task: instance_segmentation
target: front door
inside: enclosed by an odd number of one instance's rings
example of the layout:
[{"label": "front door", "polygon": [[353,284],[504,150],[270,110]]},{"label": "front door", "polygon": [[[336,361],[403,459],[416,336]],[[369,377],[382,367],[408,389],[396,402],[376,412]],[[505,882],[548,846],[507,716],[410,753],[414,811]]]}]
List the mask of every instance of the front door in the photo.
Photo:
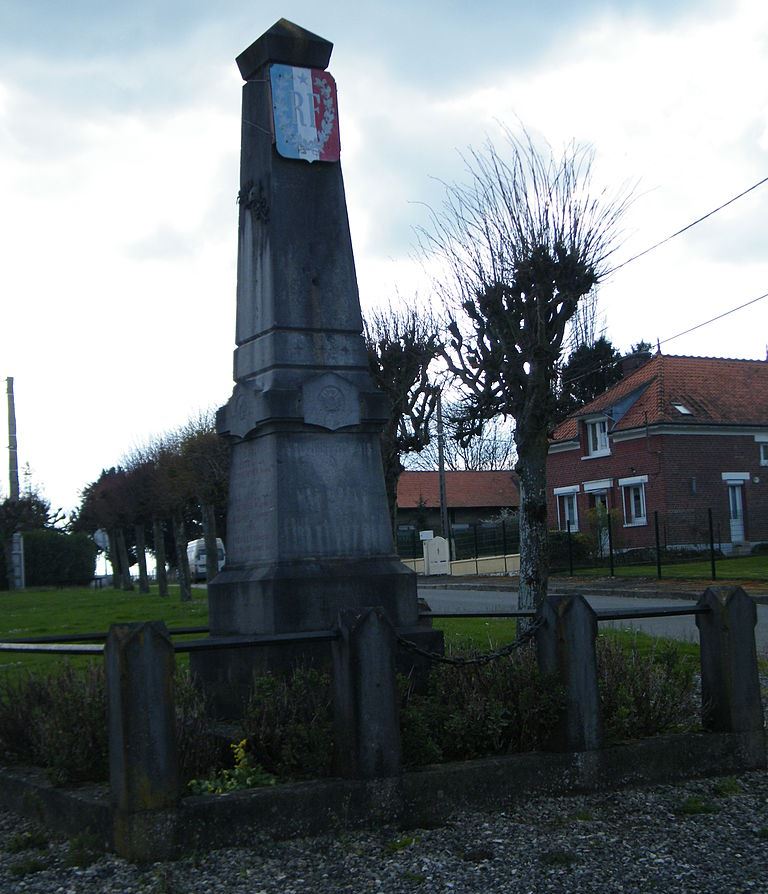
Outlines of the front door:
[{"label": "front door", "polygon": [[729,513],[731,542],[735,544],[744,542],[745,533],[744,528],[743,499],[743,485],[740,483],[728,483],[729,507]]}]

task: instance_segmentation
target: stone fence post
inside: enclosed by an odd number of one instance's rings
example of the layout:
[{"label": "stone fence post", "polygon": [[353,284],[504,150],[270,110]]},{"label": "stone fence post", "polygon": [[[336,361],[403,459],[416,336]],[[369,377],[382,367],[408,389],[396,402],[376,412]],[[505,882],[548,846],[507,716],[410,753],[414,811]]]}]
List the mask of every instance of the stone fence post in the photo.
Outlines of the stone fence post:
[{"label": "stone fence post", "polygon": [[709,612],[695,616],[700,638],[702,693],[702,722],[705,729],[717,732],[748,734],[754,740],[750,749],[754,754],[757,766],[766,766],[764,723],[754,630],[757,622],[757,612],[754,600],[740,587],[709,587],[698,601],[698,606],[708,608]]},{"label": "stone fence post", "polygon": [[333,643],[333,680],[336,753],[336,771],[341,777],[369,779],[397,776],[401,773],[402,767],[398,696],[395,665],[396,651],[395,630],[381,607],[359,610],[350,609],[340,612],[338,620],[340,638]]},{"label": "stone fence post", "polygon": [[128,859],[139,861],[159,859],[170,854],[175,808],[180,795],[173,694],[174,652],[165,624],[161,622],[142,622],[129,624],[113,624],[110,628],[105,650],[108,714],[110,784],[114,819],[114,841],[117,852]]},{"label": "stone fence post", "polygon": [[549,744],[549,749],[555,751],[588,751],[600,748],[602,743],[602,727],[595,646],[597,630],[597,619],[591,607],[580,594],[566,596],[550,595],[541,606],[538,615],[544,622],[536,633],[538,663],[541,672],[556,677],[564,688],[565,708],[562,718]]}]

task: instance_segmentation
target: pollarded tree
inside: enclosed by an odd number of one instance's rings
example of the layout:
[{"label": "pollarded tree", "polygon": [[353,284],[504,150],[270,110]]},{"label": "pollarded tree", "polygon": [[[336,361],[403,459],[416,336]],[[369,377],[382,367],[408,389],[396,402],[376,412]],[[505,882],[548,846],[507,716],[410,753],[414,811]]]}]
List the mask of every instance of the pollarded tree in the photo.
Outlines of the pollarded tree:
[{"label": "pollarded tree", "polygon": [[[480,431],[467,436],[464,431],[464,412],[460,402],[443,402],[444,452],[445,469],[449,471],[481,471],[511,469],[515,466],[516,458],[513,426],[510,421],[505,421],[498,417],[485,421]],[[423,450],[408,461],[407,469],[420,471],[433,471],[439,468],[436,422],[433,418],[429,443]]]},{"label": "pollarded tree", "polygon": [[607,261],[616,246],[619,224],[632,196],[626,189],[615,195],[591,189],[592,150],[572,143],[558,159],[549,147],[539,149],[526,132],[520,139],[507,130],[504,152],[489,142],[482,151],[471,151],[467,159],[468,184],[447,186],[443,207],[432,214],[431,225],[422,232],[422,245],[436,259],[436,287],[448,306],[451,338],[444,351],[445,361],[464,392],[466,437],[481,429],[486,420],[498,416],[514,419],[521,499],[520,526],[521,546],[520,607],[535,608],[546,596],[548,574],[546,484],[547,440],[557,412],[556,376],[566,328],[581,301],[607,273]]},{"label": "pollarded tree", "polygon": [[413,307],[391,308],[367,315],[364,325],[364,334],[371,375],[375,384],[388,397],[391,407],[390,416],[382,432],[381,443],[385,482],[391,520],[395,525],[397,483],[403,468],[403,456],[422,450],[430,441],[430,422],[435,410],[439,387],[430,377],[430,366],[441,350],[438,325],[431,315]]}]

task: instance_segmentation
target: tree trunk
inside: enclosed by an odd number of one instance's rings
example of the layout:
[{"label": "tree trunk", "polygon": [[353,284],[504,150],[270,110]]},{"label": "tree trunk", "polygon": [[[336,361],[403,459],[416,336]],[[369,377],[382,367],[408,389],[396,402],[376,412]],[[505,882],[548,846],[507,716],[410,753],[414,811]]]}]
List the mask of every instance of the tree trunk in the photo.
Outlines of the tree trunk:
[{"label": "tree trunk", "polygon": [[202,522],[206,551],[206,579],[208,583],[215,577],[218,572],[218,549],[216,533],[215,507],[210,503],[201,502]]},{"label": "tree trunk", "polygon": [[112,568],[112,587],[119,590],[122,587],[123,579],[122,569],[120,565],[120,560],[115,530],[111,528],[107,530],[108,538],[108,558]]},{"label": "tree trunk", "polygon": [[174,539],[177,557],[177,564],[178,580],[180,588],[180,601],[184,602],[191,601],[192,596],[191,591],[191,586],[190,571],[187,556],[187,544],[185,526],[182,516],[175,516],[173,520],[173,525]]},{"label": "tree trunk", "polygon": [[519,479],[521,504],[520,519],[520,549],[519,606],[520,610],[536,610],[547,596],[549,559],[548,554],[548,536],[546,490],[546,460],[548,446],[546,436],[531,439],[523,445],[518,444],[518,460],[516,468]]},{"label": "tree trunk", "polygon": [[146,545],[144,525],[142,523],[134,525],[135,538],[139,570],[139,592],[148,594],[150,590],[147,570],[146,553]]},{"label": "tree trunk", "polygon": [[122,589],[125,591],[133,591],[134,587],[130,572],[130,562],[123,527],[118,527],[116,531],[117,546],[122,576]]},{"label": "tree trunk", "polygon": [[156,575],[160,597],[168,597],[168,584],[166,566],[166,556],[163,523],[159,518],[153,518],[153,531],[154,547],[156,566]]}]

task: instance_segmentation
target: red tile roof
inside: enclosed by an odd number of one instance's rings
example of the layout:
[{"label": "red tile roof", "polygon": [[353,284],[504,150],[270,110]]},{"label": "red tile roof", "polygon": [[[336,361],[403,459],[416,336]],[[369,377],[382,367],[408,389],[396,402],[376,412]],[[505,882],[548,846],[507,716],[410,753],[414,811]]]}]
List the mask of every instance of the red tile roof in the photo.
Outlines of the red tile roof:
[{"label": "red tile roof", "polygon": [[[518,507],[520,502],[517,480],[512,471],[446,471],[446,497],[449,508],[507,508]],[[397,506],[402,509],[418,508],[420,501],[427,507],[439,507],[439,487],[438,472],[405,471],[400,475],[397,493]]]},{"label": "red tile roof", "polygon": [[[572,440],[578,437],[578,419],[593,414],[610,411],[635,392],[640,392],[635,401],[612,427],[613,432],[657,424],[712,425],[768,425],[768,362],[762,361],[657,355],[564,421],[554,431],[552,441]],[[678,411],[675,403],[689,409],[689,415]]]}]

